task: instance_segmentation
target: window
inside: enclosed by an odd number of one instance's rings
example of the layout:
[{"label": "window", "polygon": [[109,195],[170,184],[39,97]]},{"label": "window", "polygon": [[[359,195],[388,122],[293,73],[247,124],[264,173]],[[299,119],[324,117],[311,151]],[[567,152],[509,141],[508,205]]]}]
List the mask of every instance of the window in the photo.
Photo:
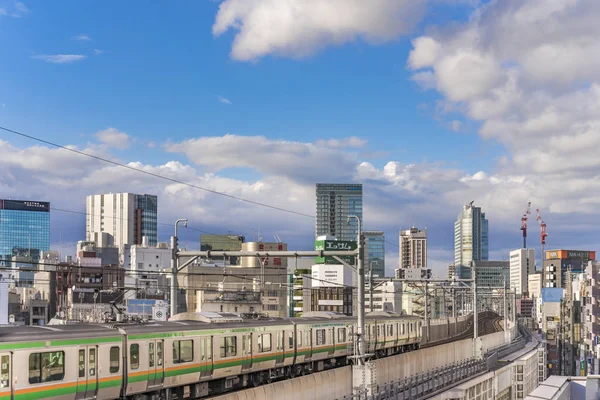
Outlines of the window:
[{"label": "window", "polygon": [[154,367],[154,344],[155,343],[151,342],[149,344],[149,367]]},{"label": "window", "polygon": [[177,340],[173,342],[173,363],[184,363],[193,361],[193,340]]},{"label": "window", "polygon": [[267,352],[271,351],[271,334],[263,334],[258,336],[257,347],[258,345],[258,352]]},{"label": "window", "polygon": [[345,342],[346,340],[346,329],[344,328],[339,328],[338,331],[338,342]]},{"label": "window", "polygon": [[297,347],[302,347],[302,334],[300,333],[298,334],[297,335]]},{"label": "window", "polygon": [[95,366],[96,362],[96,349],[89,349],[88,369],[88,373],[90,377],[91,377],[95,376],[96,372]]},{"label": "window", "polygon": [[292,349],[294,345],[293,332],[289,332],[288,335],[288,345],[289,349]]},{"label": "window", "polygon": [[120,351],[119,347],[115,346],[110,348],[110,367],[109,372],[112,374],[117,373],[119,372],[120,362]]},{"label": "window", "polygon": [[29,384],[48,382],[63,380],[65,375],[64,362],[64,352],[60,351],[55,352],[33,353],[29,356]]},{"label": "window", "polygon": [[381,328],[378,324],[376,327],[377,336],[380,336],[381,334]]},{"label": "window", "polygon": [[160,341],[158,343],[157,341],[156,348],[157,364],[158,366],[162,366],[163,364],[163,343],[164,342]]},{"label": "window", "polygon": [[130,347],[130,369],[133,370],[137,370],[139,367],[139,344],[131,344]]},{"label": "window", "polygon": [[0,357],[0,388],[6,388],[10,387],[10,372],[9,357],[8,355],[4,355]]},{"label": "window", "polygon": [[388,325],[388,336],[393,336],[393,325]]},{"label": "window", "polygon": [[317,346],[325,344],[325,330],[323,329],[319,329],[317,330],[316,331],[316,344]]},{"label": "window", "polygon": [[407,325],[403,324],[401,326],[401,334],[404,335],[406,334],[406,326]]},{"label": "window", "polygon": [[[229,357],[237,355],[237,337],[233,336],[223,337],[220,340],[220,353],[221,357]],[[261,351],[260,349],[261,337],[258,338],[259,346],[259,352]],[[269,342],[269,350],[270,348],[270,333],[268,338]],[[266,336],[265,334],[260,336]]]},{"label": "window", "polygon": [[78,355],[79,353],[79,368],[78,377],[81,378],[85,377],[85,350],[79,350]]}]

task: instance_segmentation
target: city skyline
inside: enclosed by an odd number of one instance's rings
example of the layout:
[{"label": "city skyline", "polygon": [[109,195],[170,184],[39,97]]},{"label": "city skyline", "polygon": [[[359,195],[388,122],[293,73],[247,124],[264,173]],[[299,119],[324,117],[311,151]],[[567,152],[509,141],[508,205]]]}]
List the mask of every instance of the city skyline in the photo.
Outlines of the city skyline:
[{"label": "city skyline", "polygon": [[[595,203],[600,185],[595,173],[598,161],[581,153],[596,146],[598,81],[586,42],[569,29],[581,18],[600,14],[595,5],[584,8],[565,5],[540,14],[535,8],[516,2],[440,2],[430,6],[421,1],[408,8],[404,2],[382,1],[366,10],[360,2],[351,2],[355,14],[325,13],[318,19],[310,7],[299,7],[297,19],[280,19],[290,9],[269,10],[261,0],[242,10],[236,0],[171,5],[173,15],[165,16],[163,7],[125,5],[117,16],[98,5],[87,7],[72,1],[59,8],[42,1],[25,1],[19,10],[10,0],[1,16],[4,56],[12,62],[1,66],[4,79],[0,84],[0,126],[219,192],[312,215],[315,182],[363,183],[365,228],[383,230],[388,240],[413,225],[428,228],[429,265],[439,274],[453,258],[452,223],[460,206],[472,200],[485,209],[490,221],[490,259],[507,258],[510,250],[520,247],[520,217],[528,200],[540,208],[548,225],[550,247],[594,249],[600,238]],[[228,199],[173,182],[167,182],[4,132],[0,134],[3,197],[49,200],[57,209],[85,212],[82,198],[93,193],[123,192],[154,193],[161,198],[159,237],[169,238],[175,219],[188,218],[192,227],[212,233],[238,232],[252,238],[257,231],[278,235],[293,248],[311,249],[314,220]],[[85,227],[85,215],[56,210],[51,214],[52,248],[73,248]],[[556,18],[564,21],[548,40],[538,35],[535,26],[552,25]],[[387,273],[397,264],[398,248],[386,244]],[[529,247],[540,249],[535,221],[529,222]],[[182,243],[197,244],[198,231],[182,230]],[[573,65],[551,58],[566,48],[579,56],[567,57]],[[499,19],[511,25],[511,35],[496,35]],[[256,26],[256,19],[280,22],[267,32]],[[587,24],[581,37],[597,38],[595,24]],[[155,30],[149,21],[163,21],[167,33]],[[369,12],[373,19],[350,18]],[[132,17],[142,22],[134,29],[130,23]],[[531,62],[531,54],[539,55],[541,62]],[[593,66],[574,73],[577,65]],[[344,25],[339,37],[331,34]],[[297,35],[308,30],[315,35]]]}]

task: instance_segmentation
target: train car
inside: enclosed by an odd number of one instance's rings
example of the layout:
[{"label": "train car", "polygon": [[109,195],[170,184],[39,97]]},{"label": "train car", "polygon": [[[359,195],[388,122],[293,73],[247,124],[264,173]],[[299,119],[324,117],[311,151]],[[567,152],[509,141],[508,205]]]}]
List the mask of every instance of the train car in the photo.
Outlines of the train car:
[{"label": "train car", "polygon": [[7,327],[0,328],[0,399],[44,399],[67,400],[93,399],[104,400],[119,398],[121,393],[123,370],[123,337],[117,330],[101,325],[62,325],[60,326],[45,326]]}]

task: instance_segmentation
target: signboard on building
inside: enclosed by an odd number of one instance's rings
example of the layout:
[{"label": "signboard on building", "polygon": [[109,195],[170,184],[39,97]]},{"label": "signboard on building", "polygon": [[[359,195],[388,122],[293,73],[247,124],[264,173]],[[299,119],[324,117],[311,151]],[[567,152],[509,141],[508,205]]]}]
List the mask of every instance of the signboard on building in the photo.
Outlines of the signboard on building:
[{"label": "signboard on building", "polygon": [[27,211],[33,211],[50,212],[50,202],[29,201],[9,200],[0,200],[0,209],[8,210]]},{"label": "signboard on building", "polygon": [[353,272],[351,268],[341,264],[318,264],[312,266],[312,287],[316,288],[321,287],[331,287],[352,286]]},{"label": "signboard on building", "polygon": [[585,263],[590,260],[595,260],[595,251],[568,250],[551,250],[546,252],[546,259],[560,259],[579,258]]},{"label": "signboard on building", "polygon": [[563,289],[561,288],[542,288],[542,300],[544,303],[549,302],[560,302],[563,297]]},{"label": "signboard on building", "polygon": [[[326,240],[316,240],[315,243],[315,250],[332,251],[339,251],[337,250],[347,251],[356,250],[357,246],[356,241],[348,241]],[[331,256],[325,257],[315,257],[315,264],[339,264],[338,260]],[[340,258],[350,265],[354,265],[355,257],[350,255],[351,256],[341,256]]]}]

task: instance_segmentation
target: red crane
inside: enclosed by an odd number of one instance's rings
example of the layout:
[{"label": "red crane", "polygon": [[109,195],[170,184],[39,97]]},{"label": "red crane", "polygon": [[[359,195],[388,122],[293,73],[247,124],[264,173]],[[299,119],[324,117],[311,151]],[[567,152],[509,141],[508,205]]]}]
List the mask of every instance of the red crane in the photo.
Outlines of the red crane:
[{"label": "red crane", "polygon": [[537,221],[539,222],[540,228],[540,235],[542,250],[542,260],[546,259],[545,258],[544,247],[545,249],[546,238],[548,235],[546,232],[546,224],[542,219],[540,214],[539,209],[536,209],[537,217]]},{"label": "red crane", "polygon": [[528,215],[531,214],[531,202],[528,202],[527,209],[525,213],[521,219],[521,226],[520,230],[524,231],[523,232],[523,244],[524,242],[523,248],[526,248],[527,229],[527,225]]}]

